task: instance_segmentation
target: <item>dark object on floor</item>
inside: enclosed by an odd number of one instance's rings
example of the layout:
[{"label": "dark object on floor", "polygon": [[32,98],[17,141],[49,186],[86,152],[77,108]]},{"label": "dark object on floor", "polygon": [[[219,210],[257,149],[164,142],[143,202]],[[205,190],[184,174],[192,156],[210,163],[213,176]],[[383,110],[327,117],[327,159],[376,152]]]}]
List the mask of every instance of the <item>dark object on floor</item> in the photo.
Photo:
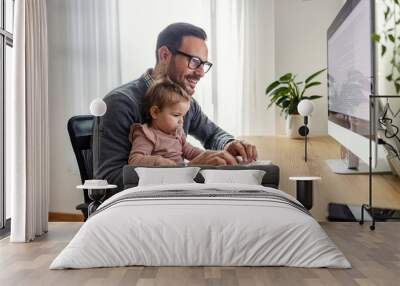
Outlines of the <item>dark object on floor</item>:
[{"label": "dark object on floor", "polygon": [[[353,222],[360,221],[361,217],[361,206],[342,204],[333,203],[329,203],[328,206],[328,218],[327,216],[328,221],[332,221]],[[375,220],[381,222],[392,220],[400,220],[400,209],[378,208],[373,208],[372,210]],[[366,209],[367,211],[363,213],[367,217],[366,221],[372,220],[372,215],[370,209]]]},{"label": "dark object on floor", "polygon": [[378,221],[385,221],[390,219],[391,220],[400,220],[400,210],[396,209],[378,208],[373,208],[373,214],[377,222]]},{"label": "dark object on floor", "polygon": [[350,209],[346,204],[329,203],[328,206],[328,218],[327,216],[328,221],[347,222],[355,222],[357,221]]}]

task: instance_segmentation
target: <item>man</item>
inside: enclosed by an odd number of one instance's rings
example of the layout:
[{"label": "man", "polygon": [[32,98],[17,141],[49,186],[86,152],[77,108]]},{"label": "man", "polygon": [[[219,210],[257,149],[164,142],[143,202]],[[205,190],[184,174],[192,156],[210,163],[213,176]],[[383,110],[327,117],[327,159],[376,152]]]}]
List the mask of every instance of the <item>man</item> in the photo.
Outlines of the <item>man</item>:
[{"label": "man", "polygon": [[[156,48],[156,64],[154,68],[147,71],[138,79],[128,83],[110,92],[104,99],[107,105],[107,112],[102,118],[100,129],[100,151],[99,166],[96,177],[107,179],[109,183],[116,184],[122,189],[122,167],[126,165],[131,147],[128,138],[131,123],[138,122],[143,123],[144,117],[143,97],[155,78],[166,75],[183,87],[190,96],[194,94],[197,83],[213,65],[207,61],[208,55],[208,50],[205,42],[207,37],[205,32],[201,28],[185,23],[175,23],[166,27],[158,36]],[[198,103],[193,99],[184,121],[184,132],[192,135],[202,143],[205,148],[219,151],[207,151],[192,160],[189,164],[194,165],[233,165],[238,164],[233,156],[240,155],[245,163],[256,160],[257,156],[256,146],[235,139],[212,122],[202,111]]]}]

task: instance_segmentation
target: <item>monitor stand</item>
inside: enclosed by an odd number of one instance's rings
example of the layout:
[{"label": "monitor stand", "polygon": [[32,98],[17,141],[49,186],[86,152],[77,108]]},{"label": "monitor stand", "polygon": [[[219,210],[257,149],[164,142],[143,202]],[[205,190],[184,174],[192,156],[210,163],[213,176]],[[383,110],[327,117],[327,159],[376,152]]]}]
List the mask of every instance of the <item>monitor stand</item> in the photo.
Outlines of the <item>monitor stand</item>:
[{"label": "monitor stand", "polygon": [[[369,169],[368,165],[362,162],[358,162],[358,167],[350,168],[348,166],[346,161],[342,159],[338,159],[334,160],[335,159],[331,160],[326,160],[327,165],[329,166],[332,171],[333,172],[339,174],[349,174],[347,175],[354,174],[367,174],[369,173]],[[382,159],[379,159],[376,168],[372,168],[372,173],[376,174],[377,173],[390,173],[392,172],[386,160]]]},{"label": "monitor stand", "polygon": [[[369,174],[369,166],[365,163],[360,160],[359,157],[343,146],[341,147],[340,157],[343,159],[331,160],[326,160],[326,162],[330,168],[334,173],[341,174]],[[391,169],[389,165],[386,160],[382,158],[378,158],[377,166],[372,169],[372,173],[376,174],[377,173],[391,173]]]}]

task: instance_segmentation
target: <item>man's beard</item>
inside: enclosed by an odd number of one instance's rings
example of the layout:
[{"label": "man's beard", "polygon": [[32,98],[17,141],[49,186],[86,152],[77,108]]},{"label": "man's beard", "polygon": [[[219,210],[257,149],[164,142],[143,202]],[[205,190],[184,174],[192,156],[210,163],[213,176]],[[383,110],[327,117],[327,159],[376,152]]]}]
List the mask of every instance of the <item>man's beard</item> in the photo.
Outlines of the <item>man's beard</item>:
[{"label": "man's beard", "polygon": [[183,77],[182,81],[177,78],[177,74],[176,70],[175,61],[172,61],[168,67],[167,70],[167,74],[171,80],[178,84],[179,85],[186,91],[188,95],[192,96],[193,95],[195,91],[195,87],[193,88],[191,88],[187,86],[185,81],[189,79],[187,78],[192,78],[197,80],[198,82],[200,79],[199,77],[187,75]]}]

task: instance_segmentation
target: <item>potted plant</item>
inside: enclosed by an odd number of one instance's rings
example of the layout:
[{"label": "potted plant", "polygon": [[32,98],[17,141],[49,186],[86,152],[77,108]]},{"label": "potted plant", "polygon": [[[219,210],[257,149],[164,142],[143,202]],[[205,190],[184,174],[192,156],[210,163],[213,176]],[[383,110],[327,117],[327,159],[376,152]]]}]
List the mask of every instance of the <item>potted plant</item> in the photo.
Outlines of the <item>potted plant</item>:
[{"label": "potted plant", "polygon": [[385,142],[384,147],[387,153],[386,158],[393,173],[400,176],[400,157],[396,150],[400,150],[400,143],[396,135],[398,129],[398,125],[393,125],[396,120],[394,120],[398,113],[398,106],[400,98],[393,98],[389,100],[390,96],[396,96],[400,97],[400,0],[384,0],[376,3],[376,7],[378,12],[376,19],[377,23],[375,32],[372,34],[372,38],[375,43],[380,57],[378,60],[378,68],[382,69],[382,73],[377,75],[378,80],[382,74],[387,82],[379,84],[375,95],[388,96],[380,98],[380,103],[384,109],[383,113],[379,114],[379,128],[377,128],[377,133],[379,137],[383,138]]},{"label": "potted plant", "polygon": [[327,69],[322,69],[312,74],[304,81],[296,81],[296,75],[289,73],[282,76],[277,80],[271,83],[266,90],[266,95],[270,97],[271,100],[268,108],[274,104],[280,108],[282,113],[285,115],[286,123],[286,135],[291,138],[298,137],[298,128],[302,125],[301,117],[298,113],[297,106],[300,101],[304,99],[314,100],[323,96],[317,95],[306,95],[306,91],[310,88],[321,84],[321,82],[313,80]]},{"label": "potted plant", "polygon": [[379,28],[380,32],[372,33],[372,40],[377,43],[379,50],[380,56],[387,59],[389,68],[385,77],[387,81],[391,82],[397,95],[400,94],[400,30],[399,26],[400,22],[400,0],[387,0],[379,2],[379,5],[382,5],[382,10],[384,18],[383,22]]}]

